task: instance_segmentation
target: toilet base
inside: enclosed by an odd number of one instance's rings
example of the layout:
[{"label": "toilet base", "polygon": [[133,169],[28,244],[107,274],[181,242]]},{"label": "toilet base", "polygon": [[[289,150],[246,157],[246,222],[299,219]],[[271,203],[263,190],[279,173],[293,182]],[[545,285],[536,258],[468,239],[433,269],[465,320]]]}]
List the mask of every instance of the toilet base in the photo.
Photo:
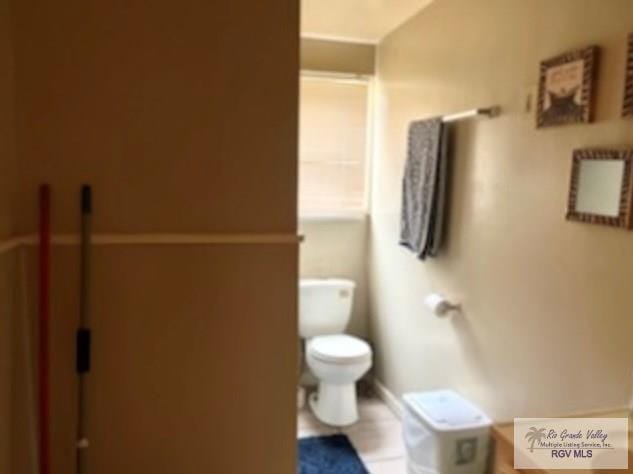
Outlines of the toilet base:
[{"label": "toilet base", "polygon": [[318,392],[312,393],[309,398],[309,404],[312,411],[317,418],[322,422],[329,425],[338,427],[351,425],[357,421],[359,417],[358,414],[356,388],[354,383],[340,385],[330,384],[319,382]]}]

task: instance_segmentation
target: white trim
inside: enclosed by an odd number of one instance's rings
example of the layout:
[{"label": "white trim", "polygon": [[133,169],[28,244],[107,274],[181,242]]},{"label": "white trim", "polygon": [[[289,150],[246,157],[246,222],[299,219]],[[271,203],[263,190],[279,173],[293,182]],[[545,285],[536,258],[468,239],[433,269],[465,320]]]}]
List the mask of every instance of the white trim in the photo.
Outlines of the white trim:
[{"label": "white trim", "polygon": [[393,394],[381,381],[374,377],[373,382],[375,391],[378,396],[396,416],[400,419],[402,419],[404,414],[404,406],[400,399]]},{"label": "white trim", "polygon": [[364,38],[350,37],[335,35],[313,33],[305,32],[300,35],[301,39],[317,40],[322,41],[327,41],[341,43],[346,43],[366,45],[374,46],[379,45],[380,39],[370,39]]},{"label": "white trim", "polygon": [[[301,236],[294,234],[255,233],[231,234],[168,234],[95,234],[92,238],[92,244],[97,245],[218,245],[255,245],[262,244],[266,245],[285,244],[298,244],[302,240]],[[38,244],[38,237],[35,233],[23,236],[16,237],[0,243],[0,254],[8,252],[21,246],[34,246]],[[80,244],[80,236],[76,234],[53,234],[51,238],[51,244],[55,246],[75,246]]]},{"label": "white trim", "polygon": [[315,222],[340,221],[362,221],[368,219],[368,213],[364,211],[343,211],[339,212],[305,213],[299,216],[299,221],[308,223]]},{"label": "white trim", "polygon": [[369,86],[371,79],[371,75],[352,73],[335,72],[331,71],[325,71],[306,69],[302,69],[300,72],[300,78],[305,80],[314,81],[322,81],[342,83],[366,85]]},{"label": "white trim", "polygon": [[[293,244],[299,242],[299,236],[292,234],[258,234],[251,234],[95,234],[92,238],[92,243],[96,245],[202,245],[225,244]],[[51,240],[54,245],[77,245],[81,242],[79,235],[75,234],[53,235]]]}]

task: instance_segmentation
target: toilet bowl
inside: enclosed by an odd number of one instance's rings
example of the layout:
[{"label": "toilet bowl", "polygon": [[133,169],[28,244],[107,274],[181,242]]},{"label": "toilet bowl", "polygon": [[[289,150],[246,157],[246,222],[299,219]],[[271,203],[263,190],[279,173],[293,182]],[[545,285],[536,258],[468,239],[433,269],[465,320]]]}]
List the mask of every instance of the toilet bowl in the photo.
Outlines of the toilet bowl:
[{"label": "toilet bowl", "polygon": [[343,334],[352,314],[352,307],[355,285],[353,281],[342,279],[302,279],[300,283],[299,308],[299,336],[306,341],[306,363],[319,382],[318,391],[310,396],[309,403],[311,410],[320,421],[333,426],[345,426],[356,422],[358,418],[355,384],[370,368],[372,363],[372,352],[370,346],[364,341],[355,337]]},{"label": "toilet bowl", "polygon": [[327,424],[335,426],[345,426],[355,423],[358,419],[357,401],[355,383],[370,369],[372,362],[372,352],[370,347],[365,341],[349,335],[337,334],[339,335],[318,336],[309,340],[306,349],[306,360],[308,366],[319,381],[318,391],[311,394],[309,401],[310,407],[317,418]]}]

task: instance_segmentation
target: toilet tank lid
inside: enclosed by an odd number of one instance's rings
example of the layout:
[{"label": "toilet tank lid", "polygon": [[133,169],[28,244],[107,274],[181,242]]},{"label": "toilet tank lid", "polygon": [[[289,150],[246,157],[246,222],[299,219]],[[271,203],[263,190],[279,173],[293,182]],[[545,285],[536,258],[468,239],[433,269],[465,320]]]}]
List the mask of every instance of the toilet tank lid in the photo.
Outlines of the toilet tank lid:
[{"label": "toilet tank lid", "polygon": [[332,287],[348,289],[353,289],[355,286],[355,282],[351,280],[346,279],[332,278],[323,279],[313,278],[301,278],[300,281],[300,287]]},{"label": "toilet tank lid", "polygon": [[457,393],[451,390],[439,390],[424,392],[410,393],[403,395],[404,404],[424,422],[436,431],[454,431],[489,427],[493,423],[488,416],[480,409]]}]

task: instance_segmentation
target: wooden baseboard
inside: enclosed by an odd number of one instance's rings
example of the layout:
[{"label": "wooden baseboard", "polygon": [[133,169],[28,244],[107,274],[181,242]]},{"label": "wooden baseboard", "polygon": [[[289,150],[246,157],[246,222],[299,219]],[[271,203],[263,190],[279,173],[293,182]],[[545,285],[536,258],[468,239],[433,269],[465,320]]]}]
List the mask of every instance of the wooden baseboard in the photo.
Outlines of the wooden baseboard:
[{"label": "wooden baseboard", "polygon": [[375,391],[378,396],[399,419],[402,419],[404,412],[404,406],[399,398],[392,393],[381,381],[374,377],[373,382]]}]

